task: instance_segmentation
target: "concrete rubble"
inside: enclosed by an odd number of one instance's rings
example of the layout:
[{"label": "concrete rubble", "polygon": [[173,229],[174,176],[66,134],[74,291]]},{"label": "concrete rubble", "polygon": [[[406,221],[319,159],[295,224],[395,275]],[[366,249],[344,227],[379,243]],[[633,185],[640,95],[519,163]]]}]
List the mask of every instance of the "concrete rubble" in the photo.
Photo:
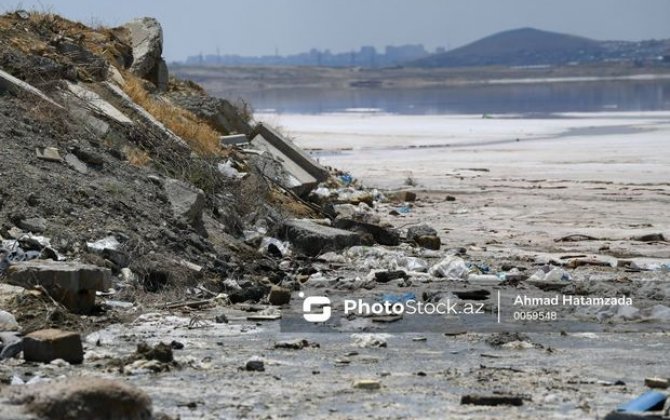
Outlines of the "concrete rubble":
[{"label": "concrete rubble", "polygon": [[110,270],[91,265],[68,262],[57,262],[46,260],[32,260],[34,261],[19,262],[11,264],[7,273],[7,282],[13,285],[29,288],[36,287],[42,287],[55,299],[73,312],[86,314],[91,312],[95,305],[96,291],[105,291],[111,287],[111,274]]}]

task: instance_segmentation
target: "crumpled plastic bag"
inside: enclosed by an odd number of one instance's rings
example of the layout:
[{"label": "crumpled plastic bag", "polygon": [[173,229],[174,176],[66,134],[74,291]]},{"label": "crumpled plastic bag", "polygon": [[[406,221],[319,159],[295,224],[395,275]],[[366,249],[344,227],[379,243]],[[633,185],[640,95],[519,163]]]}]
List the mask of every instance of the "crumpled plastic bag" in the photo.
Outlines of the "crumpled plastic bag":
[{"label": "crumpled plastic bag", "polygon": [[467,280],[469,273],[469,269],[463,259],[455,256],[447,256],[441,261],[430,268],[428,273],[435,277],[444,278],[448,280],[464,281]]}]

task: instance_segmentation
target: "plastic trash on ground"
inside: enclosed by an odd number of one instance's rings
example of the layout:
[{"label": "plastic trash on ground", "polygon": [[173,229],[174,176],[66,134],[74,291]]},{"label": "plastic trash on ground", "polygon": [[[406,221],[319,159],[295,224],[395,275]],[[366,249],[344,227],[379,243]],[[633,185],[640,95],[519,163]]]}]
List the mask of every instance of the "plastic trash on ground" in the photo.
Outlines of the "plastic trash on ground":
[{"label": "plastic trash on ground", "polygon": [[665,394],[657,391],[649,391],[617,408],[617,412],[637,412],[658,411],[662,410],[665,404],[667,397]]},{"label": "plastic trash on ground", "polygon": [[379,300],[382,302],[387,302],[391,304],[400,303],[404,303],[408,301],[416,301],[417,299],[415,293],[411,292],[400,294],[382,294]]},{"label": "plastic trash on ground", "polygon": [[567,281],[571,281],[572,279],[571,275],[566,271],[560,268],[554,268],[547,272],[543,270],[539,270],[531,276],[528,280],[531,281],[541,281],[552,282]]},{"label": "plastic trash on ground", "polygon": [[469,274],[469,270],[464,260],[458,257],[452,256],[447,256],[441,261],[430,268],[429,273],[435,277],[445,278],[448,280],[467,280]]},{"label": "plastic trash on ground", "polygon": [[219,163],[217,167],[220,173],[226,177],[229,178],[237,179],[245,177],[248,174],[238,171],[234,166],[234,164],[230,159],[223,163]]}]

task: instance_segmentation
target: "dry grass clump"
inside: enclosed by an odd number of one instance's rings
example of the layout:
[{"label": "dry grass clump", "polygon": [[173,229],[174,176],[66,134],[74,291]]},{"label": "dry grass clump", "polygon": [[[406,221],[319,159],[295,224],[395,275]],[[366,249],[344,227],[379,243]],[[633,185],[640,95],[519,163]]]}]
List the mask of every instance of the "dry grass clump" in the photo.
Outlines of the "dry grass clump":
[{"label": "dry grass clump", "polygon": [[124,153],[128,162],[132,165],[140,167],[146,166],[151,160],[151,159],[148,153],[144,151],[130,146],[126,146],[123,150]]},{"label": "dry grass clump", "polygon": [[122,87],[125,93],[174,133],[186,141],[192,149],[203,156],[209,156],[218,155],[220,150],[219,134],[206,123],[199,119],[192,113],[162,100],[153,98],[144,87],[141,80],[127,72],[123,72],[126,84]]}]

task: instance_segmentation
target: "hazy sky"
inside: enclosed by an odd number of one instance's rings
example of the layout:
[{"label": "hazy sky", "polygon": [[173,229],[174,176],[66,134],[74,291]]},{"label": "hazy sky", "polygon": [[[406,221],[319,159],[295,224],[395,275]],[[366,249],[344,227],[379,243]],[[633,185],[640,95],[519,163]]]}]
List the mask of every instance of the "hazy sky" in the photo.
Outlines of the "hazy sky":
[{"label": "hazy sky", "polygon": [[498,31],[526,26],[601,39],[637,40],[655,38],[670,38],[670,0],[233,0],[40,0],[0,0],[0,11],[21,8],[53,11],[88,24],[99,23],[118,25],[136,16],[155,16],[162,22],[165,34],[164,54],[169,61],[182,60],[189,55],[215,53],[251,55],[274,54],[276,48],[282,55],[306,51],[312,48],[329,49],[334,52],[350,51],[364,45],[373,45],[379,49],[387,45],[422,43],[431,50],[438,46],[454,48]]}]

